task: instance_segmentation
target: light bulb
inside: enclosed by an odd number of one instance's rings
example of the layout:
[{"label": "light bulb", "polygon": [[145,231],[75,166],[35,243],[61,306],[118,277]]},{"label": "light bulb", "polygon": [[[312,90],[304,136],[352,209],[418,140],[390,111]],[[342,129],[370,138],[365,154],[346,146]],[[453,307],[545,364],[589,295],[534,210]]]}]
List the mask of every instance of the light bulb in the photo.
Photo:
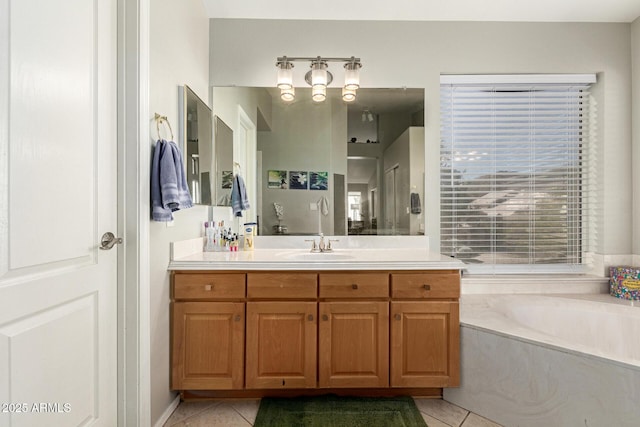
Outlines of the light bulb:
[{"label": "light bulb", "polygon": [[316,102],[321,102],[325,100],[326,98],[326,86],[320,85],[314,85],[312,89],[312,100]]},{"label": "light bulb", "polygon": [[281,92],[281,99],[286,102],[290,102],[294,100],[295,98],[295,90],[293,86],[291,88],[287,89],[282,89]]},{"label": "light bulb", "polygon": [[342,97],[343,101],[348,102],[353,102],[356,98],[356,91],[345,88],[343,88],[342,91]]}]

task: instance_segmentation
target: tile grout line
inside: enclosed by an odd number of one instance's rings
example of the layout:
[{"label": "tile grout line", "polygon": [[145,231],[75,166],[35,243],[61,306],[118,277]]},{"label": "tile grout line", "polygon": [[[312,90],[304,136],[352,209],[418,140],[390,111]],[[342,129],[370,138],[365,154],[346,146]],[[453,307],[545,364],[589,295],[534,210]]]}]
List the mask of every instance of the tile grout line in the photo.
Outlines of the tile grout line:
[{"label": "tile grout line", "polygon": [[467,410],[467,414],[466,415],[460,424],[459,427],[462,427],[468,418],[469,416],[472,412]]},{"label": "tile grout line", "polygon": [[[220,402],[214,401],[213,400],[211,405],[206,407],[200,411],[193,414],[180,420],[180,421],[172,423],[171,425],[164,427],[171,427],[184,422],[188,420],[201,415],[208,410],[220,404]],[[184,402],[179,403],[183,405]]]},{"label": "tile grout line", "polygon": [[234,411],[243,419],[250,425],[248,426],[253,426],[254,424],[254,423],[247,419],[243,414],[238,411],[235,407],[231,406]]}]

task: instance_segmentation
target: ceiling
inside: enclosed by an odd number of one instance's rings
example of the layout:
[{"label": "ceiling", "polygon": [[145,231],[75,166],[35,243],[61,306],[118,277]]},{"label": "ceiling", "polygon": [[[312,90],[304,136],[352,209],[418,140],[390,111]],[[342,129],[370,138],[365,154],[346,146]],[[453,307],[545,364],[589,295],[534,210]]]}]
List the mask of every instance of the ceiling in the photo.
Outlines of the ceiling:
[{"label": "ceiling", "polygon": [[327,20],[437,21],[484,21],[529,22],[616,22],[629,23],[640,17],[640,0],[419,0],[326,0],[322,3],[306,2],[295,0],[202,0],[210,18],[277,19]]}]

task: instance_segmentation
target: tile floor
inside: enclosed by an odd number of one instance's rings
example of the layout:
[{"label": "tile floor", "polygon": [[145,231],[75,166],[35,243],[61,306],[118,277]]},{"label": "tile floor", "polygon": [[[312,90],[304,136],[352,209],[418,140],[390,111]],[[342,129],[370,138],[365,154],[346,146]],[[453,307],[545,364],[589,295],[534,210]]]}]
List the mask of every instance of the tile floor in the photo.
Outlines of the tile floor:
[{"label": "tile floor", "polygon": [[[249,427],[253,425],[259,406],[259,399],[246,399],[242,400],[222,400],[187,402],[181,402],[164,426],[165,427]],[[429,427],[500,427],[500,425],[441,399],[415,398],[415,402],[425,421]]]}]

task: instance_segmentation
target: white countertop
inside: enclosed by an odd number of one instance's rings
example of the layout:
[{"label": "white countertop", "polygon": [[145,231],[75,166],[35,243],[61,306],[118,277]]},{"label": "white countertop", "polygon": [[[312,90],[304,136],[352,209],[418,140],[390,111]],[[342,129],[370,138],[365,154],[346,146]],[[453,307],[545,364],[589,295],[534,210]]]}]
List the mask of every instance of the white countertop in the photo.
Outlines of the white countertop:
[{"label": "white countertop", "polygon": [[431,252],[425,249],[393,249],[387,250],[379,249],[335,250],[329,253],[312,253],[306,249],[257,249],[253,251],[223,252],[200,252],[172,260],[169,266],[169,270],[349,270],[414,270],[437,269],[458,269],[463,268],[463,262]]}]

